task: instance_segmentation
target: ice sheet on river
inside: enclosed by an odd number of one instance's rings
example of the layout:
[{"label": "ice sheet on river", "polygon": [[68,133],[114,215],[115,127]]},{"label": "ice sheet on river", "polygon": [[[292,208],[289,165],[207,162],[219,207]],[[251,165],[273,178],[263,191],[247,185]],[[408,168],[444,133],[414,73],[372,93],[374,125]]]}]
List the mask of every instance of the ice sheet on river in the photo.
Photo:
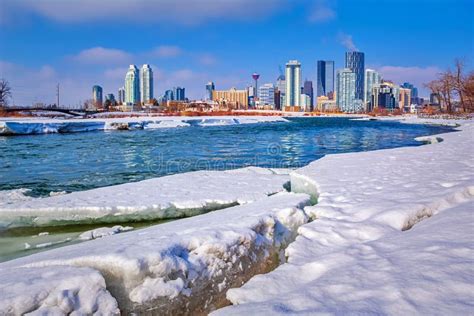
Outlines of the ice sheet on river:
[{"label": "ice sheet on river", "polygon": [[308,195],[282,192],[255,202],[122,234],[52,250],[0,264],[0,314],[11,312],[17,314],[34,311],[43,314],[76,312],[86,314],[98,311],[105,315],[116,313],[114,302],[117,301],[122,314],[138,313],[175,314],[198,314],[207,312],[225,304],[225,292],[231,287],[239,286],[254,274],[266,272],[278,263],[285,247],[294,239],[297,227],[307,222],[309,218],[302,209],[311,201]]},{"label": "ice sheet on river", "polygon": [[169,128],[195,126],[215,126],[226,125],[247,124],[267,122],[288,122],[284,118],[276,116],[253,116],[249,117],[241,116],[224,116],[220,117],[140,117],[118,118],[66,119],[14,119],[6,118],[0,119],[0,135],[25,135],[36,134],[81,132],[105,130],[125,130],[146,129]]},{"label": "ice sheet on river", "polygon": [[289,180],[288,170],[250,167],[225,171],[200,171],[173,175],[136,182],[61,195],[0,204],[0,228],[11,227],[62,225],[85,223],[113,223],[185,217],[203,213],[213,210],[239,204],[248,203],[278,192],[285,191],[284,187]]},{"label": "ice sheet on river", "polygon": [[[306,212],[315,216],[316,220],[299,228],[297,238],[286,250],[287,262],[268,274],[256,276],[240,288],[227,291],[227,298],[235,305],[217,311],[215,315],[292,314],[311,315],[315,314],[440,315],[461,315],[472,314],[474,298],[474,127],[473,121],[460,123],[462,131],[419,138],[433,143],[425,146],[356,153],[329,155],[291,174],[292,189],[301,192],[316,192],[319,196],[317,205],[304,208]],[[419,123],[429,120],[408,120]]]}]

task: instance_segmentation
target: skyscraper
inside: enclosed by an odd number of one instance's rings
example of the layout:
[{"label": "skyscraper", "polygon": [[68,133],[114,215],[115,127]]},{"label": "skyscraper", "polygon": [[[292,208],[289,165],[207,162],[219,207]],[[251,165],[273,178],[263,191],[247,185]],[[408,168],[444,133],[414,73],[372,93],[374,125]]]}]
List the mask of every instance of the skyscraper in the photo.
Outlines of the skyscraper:
[{"label": "skyscraper", "polygon": [[140,102],[140,97],[139,76],[139,72],[138,68],[134,65],[130,65],[130,66],[125,78],[125,103],[133,105],[134,104],[136,104]]},{"label": "skyscraper", "polygon": [[119,104],[121,104],[125,102],[125,89],[126,88],[122,87],[120,89],[119,87],[118,94],[118,100]]},{"label": "skyscraper", "polygon": [[372,91],[374,86],[380,84],[381,80],[380,74],[376,71],[371,69],[366,69],[365,72],[364,94],[364,103],[365,111],[369,112],[373,110],[372,99]]},{"label": "skyscraper", "polygon": [[275,88],[273,84],[271,83],[267,83],[265,84],[260,86],[258,90],[258,98],[260,102],[260,105],[271,105],[273,108],[275,105]]},{"label": "skyscraper", "polygon": [[344,112],[351,113],[359,112],[360,110],[361,101],[356,102],[355,94],[356,90],[355,88],[356,78],[356,74],[349,69],[345,68],[337,71],[337,84],[336,103],[339,109]]},{"label": "skyscraper", "polygon": [[374,85],[373,90],[372,97],[372,101],[374,109],[384,109],[392,111],[399,106],[398,96],[399,90],[397,86],[390,82],[383,82],[378,85]]},{"label": "skyscraper", "polygon": [[214,82],[211,81],[206,84],[206,100],[212,100],[212,93],[215,89],[215,85]]},{"label": "skyscraper", "polygon": [[317,63],[317,96],[329,96],[329,94],[334,92],[334,61],[327,61],[319,60]]},{"label": "skyscraper", "polygon": [[150,102],[151,99],[153,99],[153,72],[151,68],[148,64],[144,64],[141,69],[141,78],[140,82],[141,88],[141,101],[145,103]]},{"label": "skyscraper", "polygon": [[290,60],[286,65],[286,106],[300,106],[301,102],[301,64],[296,60]]},{"label": "skyscraper", "polygon": [[355,51],[350,52],[346,52],[345,57],[345,66],[355,73],[356,78],[355,85],[355,99],[364,100],[364,71],[365,67],[364,62],[364,53]]},{"label": "skyscraper", "polygon": [[310,97],[309,105],[309,109],[308,110],[312,111],[314,104],[314,94],[312,81],[306,80],[304,82],[303,89],[302,93]]},{"label": "skyscraper", "polygon": [[275,104],[279,103],[278,104],[279,109],[283,109],[281,108],[286,105],[286,80],[284,75],[282,74],[277,78],[277,82],[276,87],[279,92],[279,96],[280,100]]},{"label": "skyscraper", "polygon": [[185,88],[177,87],[175,87],[173,88],[174,100],[180,101],[184,101],[185,99]]},{"label": "skyscraper", "polygon": [[95,85],[94,85],[92,89],[93,95],[92,97],[95,108],[102,108],[103,102],[103,90],[101,86]]}]

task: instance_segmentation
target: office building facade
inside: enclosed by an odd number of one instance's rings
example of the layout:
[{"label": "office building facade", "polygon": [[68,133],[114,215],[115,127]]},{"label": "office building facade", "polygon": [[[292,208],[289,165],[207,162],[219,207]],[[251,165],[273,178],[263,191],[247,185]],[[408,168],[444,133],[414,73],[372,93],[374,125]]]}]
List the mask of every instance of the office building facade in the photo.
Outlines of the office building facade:
[{"label": "office building facade", "polygon": [[365,58],[364,53],[355,51],[346,52],[345,57],[345,67],[349,69],[354,73],[356,78],[355,85],[355,99],[364,100],[364,85],[365,79],[364,81],[365,73]]},{"label": "office building facade", "polygon": [[144,64],[141,69],[141,78],[140,82],[141,88],[141,101],[144,103],[149,103],[153,98],[153,72],[151,68],[148,64]]},{"label": "office building facade", "polygon": [[365,109],[366,112],[370,112],[373,110],[372,99],[372,92],[373,88],[375,85],[379,85],[381,83],[381,79],[380,75],[377,71],[370,69],[366,69],[365,72],[364,94],[364,98],[363,102]]},{"label": "office building facade", "polygon": [[206,93],[205,100],[212,100],[212,94],[215,89],[215,85],[214,82],[211,81],[206,84]]},{"label": "office building facade", "polygon": [[127,72],[125,79],[125,103],[130,104],[128,105],[138,104],[140,101],[140,95],[139,76],[139,72],[138,68],[134,65],[130,65],[129,69]]},{"label": "office building facade", "polygon": [[92,89],[92,95],[93,103],[95,108],[102,108],[103,104],[103,90],[101,86],[95,85],[94,85]]},{"label": "office building facade", "polygon": [[340,111],[348,113],[354,113],[362,111],[362,104],[361,100],[356,100],[355,94],[356,92],[356,75],[351,69],[345,68],[337,71],[336,82],[336,104]]},{"label": "office building facade", "polygon": [[291,106],[301,106],[301,64],[296,60],[290,60],[286,65],[286,76],[285,74],[286,82],[286,106],[290,107]]},{"label": "office building facade", "polygon": [[326,96],[333,95],[335,90],[334,89],[334,61],[328,61],[319,60],[317,63],[317,96]]},{"label": "office building facade", "polygon": [[275,86],[271,83],[267,83],[263,85],[261,85],[258,89],[258,94],[259,104],[262,105],[269,105],[273,107],[275,107]]}]

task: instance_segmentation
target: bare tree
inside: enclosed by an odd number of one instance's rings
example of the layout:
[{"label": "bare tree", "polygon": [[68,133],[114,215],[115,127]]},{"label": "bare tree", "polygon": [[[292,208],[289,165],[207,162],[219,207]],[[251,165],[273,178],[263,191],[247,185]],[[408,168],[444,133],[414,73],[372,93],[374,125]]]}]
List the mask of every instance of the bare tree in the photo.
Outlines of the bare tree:
[{"label": "bare tree", "polygon": [[472,71],[466,77],[463,84],[463,95],[465,100],[464,101],[466,106],[466,110],[470,112],[474,111],[474,71]]},{"label": "bare tree", "polygon": [[8,99],[11,98],[11,89],[10,85],[8,81],[4,79],[0,79],[0,107],[6,107],[8,104]]}]

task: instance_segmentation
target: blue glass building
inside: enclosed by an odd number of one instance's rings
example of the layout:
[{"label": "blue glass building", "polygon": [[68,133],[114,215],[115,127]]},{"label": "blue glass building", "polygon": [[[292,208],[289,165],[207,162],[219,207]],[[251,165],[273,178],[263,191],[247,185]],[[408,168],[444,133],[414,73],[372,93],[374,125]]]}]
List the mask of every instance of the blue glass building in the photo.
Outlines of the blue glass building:
[{"label": "blue glass building", "polygon": [[350,69],[351,71],[355,73],[356,78],[355,87],[355,99],[364,100],[365,66],[364,62],[365,56],[364,58],[364,53],[355,51],[346,52],[345,58],[346,56],[345,62],[346,68]]},{"label": "blue glass building", "polygon": [[317,63],[317,96],[328,96],[335,91],[334,88],[334,61],[328,61],[318,60]]}]

